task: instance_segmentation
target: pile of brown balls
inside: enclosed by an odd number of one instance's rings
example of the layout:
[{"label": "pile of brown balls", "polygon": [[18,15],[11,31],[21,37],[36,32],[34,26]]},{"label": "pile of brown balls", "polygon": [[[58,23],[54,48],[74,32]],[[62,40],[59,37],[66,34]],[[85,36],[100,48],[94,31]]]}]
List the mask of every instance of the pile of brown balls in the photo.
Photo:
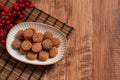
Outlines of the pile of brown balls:
[{"label": "pile of brown balls", "polygon": [[24,30],[20,30],[18,31],[14,40],[12,43],[13,48],[16,49],[20,49],[20,53],[24,55],[27,55],[27,58],[31,60],[40,59],[38,60],[44,61],[49,60],[47,59],[55,57],[58,53],[58,49],[57,49],[60,45],[60,40],[58,38],[54,37],[52,32],[48,31],[43,34],[41,32],[37,32],[35,27],[31,27],[29,28]]}]

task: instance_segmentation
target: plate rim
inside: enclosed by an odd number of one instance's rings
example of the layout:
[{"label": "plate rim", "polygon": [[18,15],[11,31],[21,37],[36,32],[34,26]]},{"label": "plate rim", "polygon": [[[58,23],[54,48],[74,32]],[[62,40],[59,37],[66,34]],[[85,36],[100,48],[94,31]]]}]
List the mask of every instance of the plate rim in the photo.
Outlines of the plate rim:
[{"label": "plate rim", "polygon": [[[50,25],[42,23],[34,22],[23,22],[19,23],[13,26],[9,31],[6,38],[6,49],[8,53],[10,56],[18,61],[22,62],[23,63],[34,65],[44,66],[48,65],[51,65],[56,63],[60,61],[61,59],[62,61],[62,59],[66,52],[67,48],[67,39],[64,33],[58,29]],[[10,53],[8,49],[8,45],[7,42],[8,44],[7,40],[8,42],[8,37],[10,33],[13,28],[17,27],[17,25],[24,24],[27,23],[29,24],[30,23],[42,25],[48,26],[58,31],[64,36],[66,45],[65,44],[65,49],[64,53],[60,59],[59,58],[58,61],[52,63],[46,64],[39,64],[31,63],[23,61],[20,60],[16,58],[11,54]]]}]

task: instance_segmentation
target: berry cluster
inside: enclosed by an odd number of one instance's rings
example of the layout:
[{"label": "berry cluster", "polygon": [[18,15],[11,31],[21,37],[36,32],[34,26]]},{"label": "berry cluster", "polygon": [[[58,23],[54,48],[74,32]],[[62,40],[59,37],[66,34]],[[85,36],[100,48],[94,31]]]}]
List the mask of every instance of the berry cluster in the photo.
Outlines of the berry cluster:
[{"label": "berry cluster", "polygon": [[22,18],[24,18],[24,14],[23,16],[22,12],[26,7],[33,8],[33,4],[28,0],[16,0],[18,1],[14,4],[13,5],[13,6],[8,9],[7,8],[5,5],[1,4],[0,5],[0,44],[1,42],[4,46],[5,44],[5,32],[9,30],[11,30],[9,29],[13,27],[13,23],[16,21],[17,21]]}]

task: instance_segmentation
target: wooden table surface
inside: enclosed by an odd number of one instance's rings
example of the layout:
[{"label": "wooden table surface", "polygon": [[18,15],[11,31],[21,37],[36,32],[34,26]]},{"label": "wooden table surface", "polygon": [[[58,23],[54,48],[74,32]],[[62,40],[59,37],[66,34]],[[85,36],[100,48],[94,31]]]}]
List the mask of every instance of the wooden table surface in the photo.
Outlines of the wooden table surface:
[{"label": "wooden table surface", "polygon": [[61,61],[57,63],[55,68],[51,69],[45,73],[42,79],[45,80],[94,80],[120,80],[120,49],[119,51],[120,45],[120,18],[120,0],[32,0],[35,4],[35,6],[49,14],[74,27],[75,29],[74,33],[73,34],[70,38],[68,42],[68,46],[67,51],[64,57]]}]

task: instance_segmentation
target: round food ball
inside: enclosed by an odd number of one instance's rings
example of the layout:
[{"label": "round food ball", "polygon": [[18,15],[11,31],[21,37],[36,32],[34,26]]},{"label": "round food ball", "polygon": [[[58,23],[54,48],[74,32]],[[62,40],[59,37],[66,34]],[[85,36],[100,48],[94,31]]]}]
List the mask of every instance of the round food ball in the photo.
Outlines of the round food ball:
[{"label": "round food ball", "polygon": [[23,34],[24,30],[19,30],[16,35],[16,38],[20,39],[24,39],[23,36]]},{"label": "round food ball", "polygon": [[43,39],[43,34],[39,32],[38,33],[34,33],[32,37],[33,41],[36,42],[41,42]]},{"label": "round food ball", "polygon": [[32,52],[28,52],[27,54],[27,58],[31,60],[33,60],[37,59],[37,55],[39,54]]},{"label": "round food ball", "polygon": [[53,37],[53,33],[49,31],[48,31],[44,33],[44,39],[52,39]]},{"label": "round food ball", "polygon": [[34,52],[40,52],[42,50],[42,46],[41,43],[33,43],[32,50]]},{"label": "round food ball", "polygon": [[28,40],[29,39],[31,39],[33,34],[33,30],[29,29],[26,29],[23,33],[24,38]]},{"label": "round food ball", "polygon": [[57,47],[57,49],[60,45],[60,40],[57,38],[53,38],[52,40],[53,46]]},{"label": "round food ball", "polygon": [[25,55],[29,52],[28,51],[24,51],[21,47],[20,49],[20,53],[24,55]]},{"label": "round food ball", "polygon": [[31,27],[28,29],[30,29],[35,33],[37,31],[35,27]]},{"label": "round food ball", "polygon": [[51,58],[55,57],[58,53],[58,49],[56,47],[52,47],[49,51],[49,55]]},{"label": "round food ball", "polygon": [[22,42],[20,42],[22,41],[16,38],[15,39],[12,43],[13,48],[17,49],[20,48]]},{"label": "round food ball", "polygon": [[48,52],[44,51],[41,51],[39,54],[39,58],[41,61],[45,61],[48,60],[49,57]]},{"label": "round food ball", "polygon": [[21,45],[22,49],[25,51],[27,51],[31,49],[32,47],[32,45],[30,41],[28,40],[27,40],[23,41],[23,43]]},{"label": "round food ball", "polygon": [[42,43],[43,48],[48,49],[52,48],[53,43],[52,42],[51,40],[47,39],[45,39]]}]

